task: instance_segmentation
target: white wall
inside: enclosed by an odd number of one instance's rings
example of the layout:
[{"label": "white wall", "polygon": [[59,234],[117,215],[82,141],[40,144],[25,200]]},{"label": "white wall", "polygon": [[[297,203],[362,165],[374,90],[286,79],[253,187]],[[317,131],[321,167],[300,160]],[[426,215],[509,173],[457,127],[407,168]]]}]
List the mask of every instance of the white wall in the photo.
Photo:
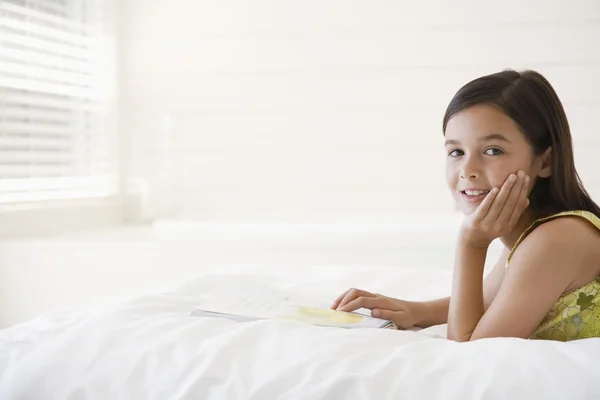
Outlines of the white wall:
[{"label": "white wall", "polygon": [[563,0],[460,1],[372,1],[368,2],[255,0],[251,2],[179,0],[127,0],[123,5],[124,16],[122,54],[125,130],[131,136],[130,173],[145,194],[144,207],[147,214],[191,216],[212,220],[371,220],[399,218],[407,212],[430,210],[448,212],[453,206],[445,187],[441,120],[447,103],[458,88],[475,77],[507,68],[535,68],[547,76],[563,100],[572,124],[580,173],[596,198],[600,198],[600,179],[594,157],[600,149],[600,138],[595,117],[600,114],[600,4],[597,0],[567,2]]}]

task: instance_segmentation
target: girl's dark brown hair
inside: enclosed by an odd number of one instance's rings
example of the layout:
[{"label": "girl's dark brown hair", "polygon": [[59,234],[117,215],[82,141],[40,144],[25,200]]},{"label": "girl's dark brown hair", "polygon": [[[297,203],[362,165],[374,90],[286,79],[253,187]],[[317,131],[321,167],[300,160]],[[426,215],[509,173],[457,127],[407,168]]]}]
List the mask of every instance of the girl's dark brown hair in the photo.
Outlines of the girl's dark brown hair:
[{"label": "girl's dark brown hair", "polygon": [[531,145],[536,155],[541,155],[551,146],[551,176],[547,178],[538,178],[530,196],[530,208],[539,217],[563,211],[586,210],[600,217],[600,208],[591,198],[583,186],[575,167],[570,129],[564,109],[556,93],[548,81],[538,72],[530,70],[519,72],[512,70],[507,70],[478,78],[468,83],[457,92],[447,108],[443,121],[443,132],[445,133],[448,121],[455,115],[468,107],[480,104],[486,104],[497,108],[514,120]]}]

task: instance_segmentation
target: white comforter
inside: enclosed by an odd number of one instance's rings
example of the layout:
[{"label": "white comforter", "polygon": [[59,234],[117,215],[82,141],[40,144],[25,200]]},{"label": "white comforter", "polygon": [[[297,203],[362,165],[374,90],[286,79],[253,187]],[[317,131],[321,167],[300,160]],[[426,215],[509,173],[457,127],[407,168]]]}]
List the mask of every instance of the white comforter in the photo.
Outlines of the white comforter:
[{"label": "white comforter", "polygon": [[264,286],[284,291],[297,299],[318,306],[328,305],[339,292],[350,285],[411,299],[424,299],[446,294],[450,287],[450,273],[412,269],[376,268],[359,271],[340,268],[316,267],[282,273],[256,270],[250,275],[228,274],[208,274],[177,288],[111,305],[73,312],[65,315],[41,318],[0,331],[0,399],[277,399],[530,399],[598,399],[600,338],[566,343],[509,339],[490,339],[460,344],[443,339],[444,326],[421,331],[347,330],[312,326],[293,321],[264,321],[237,323],[228,320],[191,317],[188,313],[208,299],[230,290],[244,291]]}]

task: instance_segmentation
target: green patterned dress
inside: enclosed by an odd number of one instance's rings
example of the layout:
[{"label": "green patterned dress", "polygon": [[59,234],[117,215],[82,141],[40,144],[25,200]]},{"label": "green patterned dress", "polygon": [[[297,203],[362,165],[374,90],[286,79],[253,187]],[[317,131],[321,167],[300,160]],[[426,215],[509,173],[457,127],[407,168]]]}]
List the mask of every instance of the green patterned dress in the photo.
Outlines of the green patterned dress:
[{"label": "green patterned dress", "polygon": [[[572,292],[560,297],[554,304],[552,308],[532,335],[530,339],[543,339],[563,341],[595,337],[600,337],[600,276],[593,281]],[[507,266],[516,248],[531,231],[544,222],[563,216],[576,216],[584,218],[600,230],[600,218],[587,211],[566,211],[536,220],[521,236],[512,249],[507,261]]]}]

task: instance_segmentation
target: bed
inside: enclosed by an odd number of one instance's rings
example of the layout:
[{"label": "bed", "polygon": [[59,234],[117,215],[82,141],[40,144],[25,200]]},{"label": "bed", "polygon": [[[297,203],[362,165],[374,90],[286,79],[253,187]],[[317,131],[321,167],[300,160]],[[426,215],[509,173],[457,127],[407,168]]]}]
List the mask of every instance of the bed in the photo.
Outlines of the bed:
[{"label": "bed", "polygon": [[448,270],[382,266],[352,267],[315,265],[292,269],[257,267],[231,272],[219,270],[205,272],[193,280],[152,293],[108,304],[60,314],[44,316],[0,331],[0,399],[175,399],[505,399],[509,398],[590,399],[598,397],[600,339],[589,339],[567,343],[500,338],[459,344],[445,339],[445,325],[418,331],[351,330],[313,326],[294,321],[260,321],[240,323],[218,318],[192,317],[190,311],[224,293],[271,289],[289,295],[307,304],[326,307],[340,291],[353,286],[415,300],[447,295],[452,275]]}]

